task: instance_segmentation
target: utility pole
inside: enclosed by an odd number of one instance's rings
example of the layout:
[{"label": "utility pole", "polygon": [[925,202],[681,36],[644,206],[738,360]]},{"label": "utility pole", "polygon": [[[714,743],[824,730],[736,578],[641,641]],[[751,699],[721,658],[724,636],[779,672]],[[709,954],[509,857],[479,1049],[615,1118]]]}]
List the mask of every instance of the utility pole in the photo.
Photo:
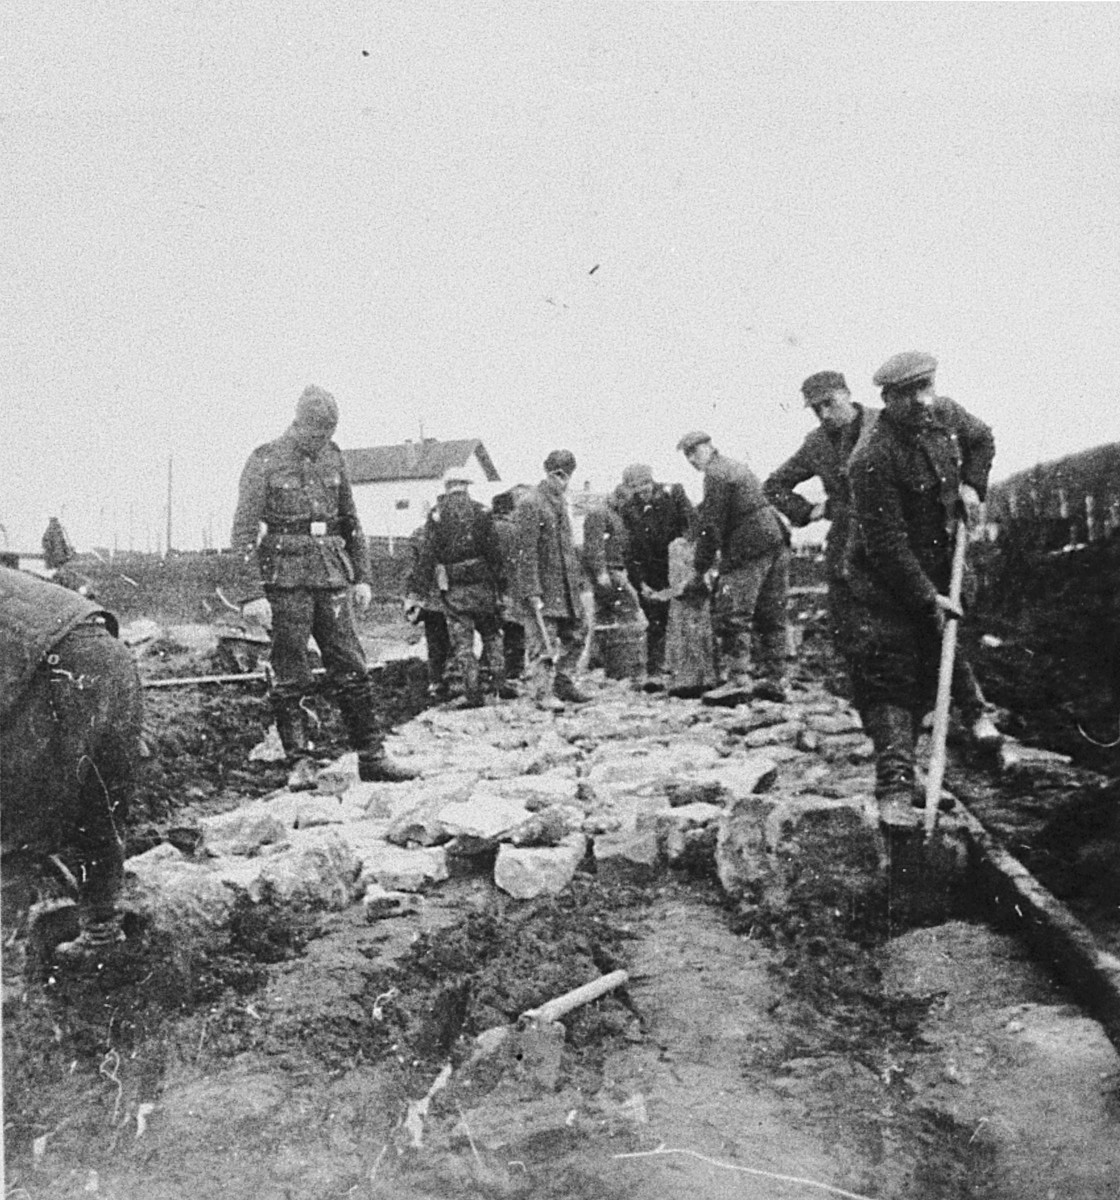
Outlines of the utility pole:
[{"label": "utility pole", "polygon": [[173,457],[169,455],[168,463],[167,486],[166,538],[166,554],[170,554],[172,547],[172,495],[173,473]]}]

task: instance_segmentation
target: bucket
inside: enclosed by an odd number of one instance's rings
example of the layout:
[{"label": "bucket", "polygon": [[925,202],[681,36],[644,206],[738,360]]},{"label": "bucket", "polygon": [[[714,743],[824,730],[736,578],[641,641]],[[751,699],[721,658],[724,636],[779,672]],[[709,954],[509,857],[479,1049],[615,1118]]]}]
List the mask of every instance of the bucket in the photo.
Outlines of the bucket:
[{"label": "bucket", "polygon": [[597,651],[607,677],[615,679],[639,679],[645,677],[647,662],[646,629],[643,625],[632,624],[628,625],[602,625],[596,627],[595,639]]}]

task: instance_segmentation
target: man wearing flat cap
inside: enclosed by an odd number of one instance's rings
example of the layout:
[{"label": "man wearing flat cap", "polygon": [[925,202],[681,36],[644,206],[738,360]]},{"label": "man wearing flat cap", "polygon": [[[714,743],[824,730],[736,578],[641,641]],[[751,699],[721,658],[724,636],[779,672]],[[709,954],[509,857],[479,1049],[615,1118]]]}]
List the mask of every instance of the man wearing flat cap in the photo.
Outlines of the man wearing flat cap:
[{"label": "man wearing flat cap", "polygon": [[[937,362],[929,353],[911,351],[891,357],[873,377],[882,390],[884,409],[866,445],[852,456],[849,465],[855,526],[850,557],[850,582],[856,618],[850,663],[854,701],[876,751],[876,794],[885,810],[897,805],[924,805],[924,797],[916,785],[915,745],[922,718],[935,705],[942,633],[946,615],[961,616],[948,597],[956,525],[963,514],[974,521],[987,486],[995,448],[991,428],[950,399],[938,396],[933,385]],[[966,657],[958,652],[952,696],[978,738],[985,722],[999,738]]]},{"label": "man wearing flat cap", "polygon": [[[702,590],[707,572],[719,560],[719,589],[714,603],[713,623],[721,658],[721,673],[727,674],[729,683],[760,698],[784,701],[787,697],[786,668],[789,561],[788,534],[775,509],[767,501],[753,472],[744,464],[721,455],[705,432],[695,431],[683,436],[677,445],[691,465],[704,475],[703,499],[698,512],[698,539],[695,553],[693,591]],[[752,633],[759,641],[758,683],[752,677]]]},{"label": "man wearing flat cap", "polygon": [[292,769],[287,783],[292,790],[308,790],[316,786],[316,768],[308,733],[304,704],[314,690],[314,674],[308,658],[308,639],[314,637],[355,751],[361,780],[397,782],[413,776],[386,761],[382,733],[372,706],[373,696],[364,652],[356,632],[352,603],[364,610],[372,600],[370,560],[341,452],[332,439],[340,415],[333,395],[311,385],[299,397],[293,424],[278,438],[253,450],[242,472],[231,540],[232,548],[243,555],[252,577],[244,612],[272,626],[272,704],[278,732]]},{"label": "man wearing flat cap", "polygon": [[669,587],[669,546],[675,539],[688,535],[693,517],[692,506],[682,486],[676,483],[670,487],[655,481],[650,467],[645,464],[633,464],[623,471],[622,485],[626,496],[620,512],[628,535],[627,573],[648,621],[647,636],[647,663],[649,676],[656,677],[663,670],[669,601],[657,598]]},{"label": "man wearing flat cap", "polygon": [[582,601],[583,572],[574,547],[573,532],[564,496],[577,463],[569,450],[554,450],[544,460],[545,479],[525,495],[514,510],[517,530],[517,565],[515,589],[525,631],[525,652],[530,690],[539,707],[555,711],[570,703],[584,703],[589,699],[578,690],[573,678],[583,646],[584,634]]},{"label": "man wearing flat cap", "polygon": [[[836,650],[847,657],[852,612],[847,584],[847,561],[852,517],[848,464],[853,452],[867,444],[880,412],[853,402],[843,373],[826,369],[809,376],[800,387],[806,407],[812,410],[820,424],[809,433],[796,453],[772,473],[762,485],[765,496],[797,528],[822,519],[830,521],[827,538],[825,568],[829,602],[830,629]],[[795,490],[798,485],[819,477],[825,493],[825,502],[813,504]]]}]

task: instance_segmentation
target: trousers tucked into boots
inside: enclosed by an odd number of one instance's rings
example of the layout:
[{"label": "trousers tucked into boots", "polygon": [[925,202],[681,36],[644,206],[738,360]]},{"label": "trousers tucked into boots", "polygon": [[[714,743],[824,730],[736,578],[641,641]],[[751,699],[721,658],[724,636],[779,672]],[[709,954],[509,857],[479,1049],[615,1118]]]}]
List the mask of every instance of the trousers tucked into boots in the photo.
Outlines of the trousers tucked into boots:
[{"label": "trousers tucked into boots", "polygon": [[405,782],[415,778],[413,773],[390,763],[385,758],[382,733],[373,708],[373,689],[367,676],[348,680],[339,686],[337,698],[351,747],[358,752],[358,777],[365,782]]},{"label": "trousers tucked into boots", "polygon": [[874,744],[876,777],[875,794],[879,800],[903,799],[909,804],[915,796],[915,775],[917,724],[913,713],[901,707],[883,704],[866,707],[862,714],[865,729]]}]

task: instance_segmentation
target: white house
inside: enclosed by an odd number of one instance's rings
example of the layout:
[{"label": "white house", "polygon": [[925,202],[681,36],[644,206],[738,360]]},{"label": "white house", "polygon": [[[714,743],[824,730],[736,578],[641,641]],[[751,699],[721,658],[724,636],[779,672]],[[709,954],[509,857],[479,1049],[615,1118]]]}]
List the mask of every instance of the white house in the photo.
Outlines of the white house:
[{"label": "white house", "polygon": [[467,478],[472,481],[471,495],[486,504],[499,489],[493,486],[501,479],[480,439],[441,441],[431,438],[396,445],[342,450],[364,534],[369,537],[407,538],[426,518],[449,477]]}]

